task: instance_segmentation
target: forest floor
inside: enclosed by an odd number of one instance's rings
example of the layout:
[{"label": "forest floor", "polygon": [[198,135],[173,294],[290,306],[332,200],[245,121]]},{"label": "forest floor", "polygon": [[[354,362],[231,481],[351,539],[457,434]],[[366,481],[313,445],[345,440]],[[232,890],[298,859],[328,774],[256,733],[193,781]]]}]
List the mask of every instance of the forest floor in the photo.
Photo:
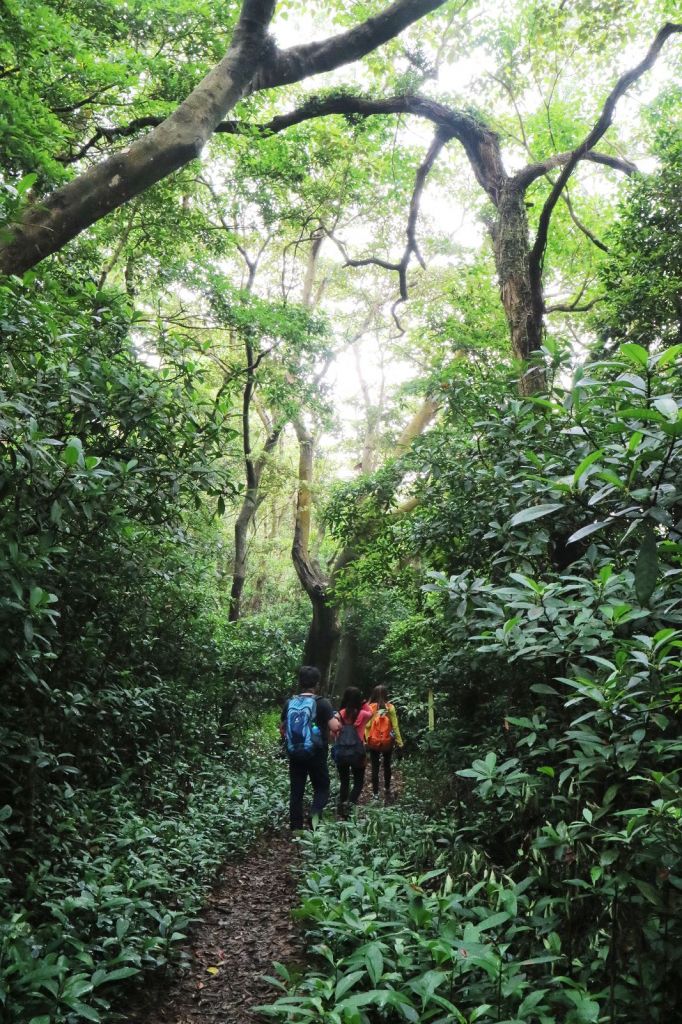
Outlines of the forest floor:
[{"label": "forest floor", "polygon": [[[306,947],[303,933],[290,914],[298,902],[295,868],[300,856],[298,848],[287,832],[278,832],[265,839],[242,860],[225,866],[192,933],[185,950],[188,963],[166,983],[153,982],[135,1009],[130,1009],[125,1019],[126,1024],[255,1024],[263,1019],[253,1009],[274,1000],[278,992],[262,978],[273,972],[273,962],[278,961],[289,966],[306,963]],[[368,803],[372,797],[368,771],[360,803]],[[400,772],[394,774],[393,797],[399,800],[402,789]],[[327,811],[327,821],[333,817],[333,811]]]},{"label": "forest floor", "polygon": [[240,862],[226,865],[192,933],[186,952],[189,958],[188,966],[173,978],[166,989],[154,983],[140,1008],[127,1016],[126,1024],[249,1024],[259,1020],[252,1007],[271,1001],[276,991],[261,977],[272,972],[273,960],[290,964],[302,961],[305,947],[302,933],[292,920],[291,912],[297,901],[293,867],[298,858],[298,849],[287,834],[278,833],[265,840]]}]

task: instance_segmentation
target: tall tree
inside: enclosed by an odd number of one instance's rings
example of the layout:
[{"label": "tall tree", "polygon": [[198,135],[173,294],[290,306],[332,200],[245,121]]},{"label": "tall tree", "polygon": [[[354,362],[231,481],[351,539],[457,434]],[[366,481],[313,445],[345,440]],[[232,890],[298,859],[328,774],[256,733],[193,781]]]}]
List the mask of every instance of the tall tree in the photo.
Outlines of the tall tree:
[{"label": "tall tree", "polygon": [[[455,110],[419,94],[400,95],[385,99],[339,94],[311,97],[301,108],[276,118],[262,130],[279,131],[307,119],[335,114],[361,116],[409,114],[431,121],[437,130],[417,173],[407,221],[405,248],[398,262],[376,257],[354,259],[346,255],[346,265],[358,267],[373,263],[398,275],[400,302],[408,299],[407,271],[413,257],[423,264],[416,237],[419,205],[427,177],[444,146],[453,139],[461,143],[476,178],[495,210],[486,220],[492,243],[502,303],[507,320],[513,353],[523,364],[542,347],[545,315],[548,309],[544,299],[543,276],[551,218],[577,165],[583,160],[604,165],[629,175],[636,171],[635,165],[627,160],[595,149],[611,125],[618,100],[654,64],[668,37],[682,31],[682,24],[669,23],[661,27],[644,58],[635,67],[621,75],[609,93],[594,124],[580,142],[570,150],[553,154],[511,173],[506,170],[498,133],[479,115],[468,110]],[[561,169],[543,204],[532,241],[528,223],[526,194],[530,186],[556,167]],[[520,385],[522,393],[530,393],[543,384],[543,373],[535,366],[525,372]],[[579,299],[569,308],[579,309]]]},{"label": "tall tree", "polygon": [[[171,114],[159,123],[152,117],[153,130],[82,173],[51,194],[32,203],[18,222],[9,229],[7,239],[0,248],[0,272],[19,275],[64,245],[97,221],[199,156],[206,143],[238,101],[251,93],[290,84],[356,61],[399,34],[405,28],[442,4],[445,0],[396,0],[379,14],[342,33],[316,43],[308,43],[280,51],[267,33],[275,10],[274,0],[244,0],[227,53]],[[146,118],[129,133],[151,124]]]}]

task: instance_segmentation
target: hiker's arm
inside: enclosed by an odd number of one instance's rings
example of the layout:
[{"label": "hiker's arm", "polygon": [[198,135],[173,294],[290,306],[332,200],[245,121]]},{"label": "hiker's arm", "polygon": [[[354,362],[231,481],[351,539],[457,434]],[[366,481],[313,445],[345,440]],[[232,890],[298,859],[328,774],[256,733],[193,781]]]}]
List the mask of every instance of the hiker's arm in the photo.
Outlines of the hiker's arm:
[{"label": "hiker's arm", "polygon": [[335,736],[341,731],[342,726],[338,714],[336,714],[328,721],[328,731],[330,737]]},{"label": "hiker's arm", "polygon": [[403,740],[400,731],[398,722],[397,713],[394,706],[391,706],[389,710],[389,715],[393,732],[394,732],[397,745],[401,748],[403,747]]}]

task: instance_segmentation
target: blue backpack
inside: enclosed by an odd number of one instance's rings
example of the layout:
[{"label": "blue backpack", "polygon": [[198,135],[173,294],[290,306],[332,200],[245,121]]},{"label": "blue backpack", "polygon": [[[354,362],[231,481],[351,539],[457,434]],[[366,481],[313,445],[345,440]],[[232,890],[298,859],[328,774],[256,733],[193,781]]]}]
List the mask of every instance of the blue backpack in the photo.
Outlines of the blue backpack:
[{"label": "blue backpack", "polygon": [[316,719],[317,713],[317,703],[315,697],[298,695],[290,699],[287,708],[285,723],[285,740],[288,756],[293,759],[306,759],[310,757],[318,750],[322,749],[324,744]]}]

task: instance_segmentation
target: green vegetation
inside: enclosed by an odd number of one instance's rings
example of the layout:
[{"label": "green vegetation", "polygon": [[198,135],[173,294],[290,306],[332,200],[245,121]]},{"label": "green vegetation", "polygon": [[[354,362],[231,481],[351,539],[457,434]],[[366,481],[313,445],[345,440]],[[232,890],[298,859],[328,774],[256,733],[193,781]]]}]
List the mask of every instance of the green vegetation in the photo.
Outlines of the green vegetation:
[{"label": "green vegetation", "polygon": [[225,756],[208,760],[198,772],[183,764],[147,780],[142,800],[136,795],[132,773],[123,773],[114,786],[71,795],[67,810],[58,809],[39,862],[25,868],[25,903],[13,902],[0,922],[2,973],[0,983],[6,1019],[58,1022],[76,1020],[98,1021],[105,1018],[118,983],[173,962],[224,858],[243,855],[275,816],[283,814],[281,770],[270,756],[249,748],[249,770],[232,767]]},{"label": "green vegetation", "polygon": [[[680,466],[679,375],[674,348],[652,355],[630,343],[619,359],[580,369],[570,390],[501,406],[495,419],[475,422],[461,444],[481,449],[477,464],[453,448],[428,494],[418,542],[430,541],[434,559],[449,556],[451,574],[432,573],[425,612],[390,634],[389,656],[398,693],[420,700],[408,685],[426,651],[439,697],[439,726],[423,743],[429,756],[412,770],[413,808],[376,812],[353,828],[330,829],[310,840],[301,911],[324,966],[301,979],[279,978],[287,992],[268,1013],[280,1020],[367,1024],[375,1020],[440,1021],[664,1021],[680,1004],[680,913],[682,909],[680,736],[682,623],[680,608],[682,552],[675,513]],[[486,528],[472,529],[461,512],[474,494]],[[458,542],[444,551],[439,528],[447,514]],[[429,440],[437,452],[444,439],[434,431]]]},{"label": "green vegetation", "polygon": [[280,996],[263,1018],[348,1024],[463,1021],[467,1024],[663,1024],[682,1015],[682,818],[682,389],[680,32],[670,0],[491,3],[487,0],[397,0],[394,5],[118,2],[7,0],[0,12],[0,1014],[13,1024],[114,1024],[132,990],[179,958],[183,940],[224,860],[241,855],[284,813],[285,767],[276,761],[279,708],[302,661],[316,664],[332,697],[349,685],[388,685],[407,737],[405,804],[333,824],[302,840],[301,917],[315,952],[307,966],[279,966]]}]

